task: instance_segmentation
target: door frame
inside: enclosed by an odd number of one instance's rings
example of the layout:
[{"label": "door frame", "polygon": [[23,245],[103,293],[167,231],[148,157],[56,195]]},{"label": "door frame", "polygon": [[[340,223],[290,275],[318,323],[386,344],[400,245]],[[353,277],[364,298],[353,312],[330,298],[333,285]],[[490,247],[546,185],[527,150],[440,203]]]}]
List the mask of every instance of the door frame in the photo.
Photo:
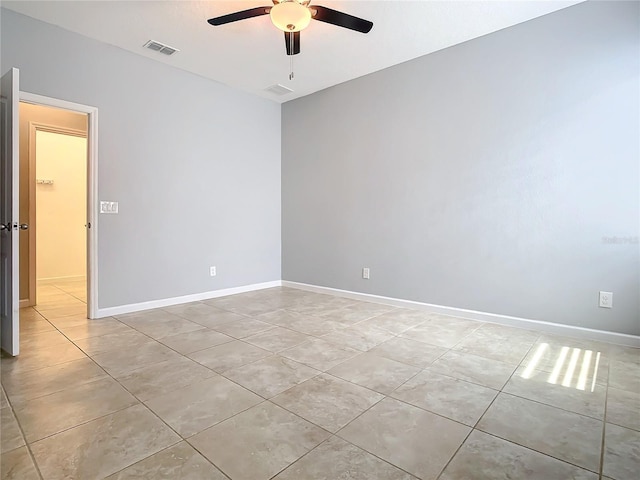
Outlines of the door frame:
[{"label": "door frame", "polygon": [[98,109],[94,107],[36,94],[20,91],[19,100],[26,103],[68,110],[78,113],[88,114],[87,145],[87,230],[87,317],[91,319],[98,318],[98,195]]},{"label": "door frame", "polygon": [[[37,276],[36,268],[37,264],[36,227],[36,186],[36,149],[36,134],[38,131],[84,138],[88,138],[88,131],[80,130],[32,121],[29,124],[28,142],[29,182],[30,187],[29,192],[29,230],[30,230],[28,251],[29,261],[29,295],[27,299],[20,299],[20,306],[36,306]],[[85,193],[87,193],[87,186],[85,186]],[[88,151],[87,153],[87,165],[88,163]]]}]

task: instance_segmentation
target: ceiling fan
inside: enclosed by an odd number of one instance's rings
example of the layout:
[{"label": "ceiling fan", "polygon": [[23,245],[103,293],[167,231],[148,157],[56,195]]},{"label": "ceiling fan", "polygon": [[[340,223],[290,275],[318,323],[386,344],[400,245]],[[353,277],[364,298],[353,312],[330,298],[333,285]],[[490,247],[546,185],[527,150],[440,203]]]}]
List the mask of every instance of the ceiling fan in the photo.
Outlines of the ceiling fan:
[{"label": "ceiling fan", "polygon": [[311,0],[273,0],[273,6],[257,7],[209,19],[208,23],[214,26],[218,26],[237,21],[264,15],[270,15],[271,20],[276,27],[284,32],[287,55],[295,55],[300,53],[300,31],[307,27],[312,20],[320,21],[367,34],[373,26],[372,22],[341,12],[325,7],[309,4]]}]

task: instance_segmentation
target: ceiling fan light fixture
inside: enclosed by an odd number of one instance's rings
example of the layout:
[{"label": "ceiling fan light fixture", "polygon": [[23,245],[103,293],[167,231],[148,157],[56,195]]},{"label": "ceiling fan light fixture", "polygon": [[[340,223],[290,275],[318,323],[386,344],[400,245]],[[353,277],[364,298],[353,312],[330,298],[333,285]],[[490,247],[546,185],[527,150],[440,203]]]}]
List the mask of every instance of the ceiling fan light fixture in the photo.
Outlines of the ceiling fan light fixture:
[{"label": "ceiling fan light fixture", "polygon": [[284,1],[273,6],[270,11],[270,17],[273,24],[279,29],[285,32],[299,32],[308,26],[312,17],[310,9],[294,0],[290,1]]}]

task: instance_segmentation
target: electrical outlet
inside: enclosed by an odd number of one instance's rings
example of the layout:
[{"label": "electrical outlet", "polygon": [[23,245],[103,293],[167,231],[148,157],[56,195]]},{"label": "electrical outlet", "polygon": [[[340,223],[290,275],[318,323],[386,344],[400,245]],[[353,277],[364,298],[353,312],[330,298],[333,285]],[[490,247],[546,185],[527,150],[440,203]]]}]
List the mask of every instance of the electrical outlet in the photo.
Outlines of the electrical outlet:
[{"label": "electrical outlet", "polygon": [[604,308],[612,308],[613,306],[613,294],[612,292],[608,292],[600,291],[599,294],[599,307]]},{"label": "electrical outlet", "polygon": [[210,269],[210,276],[212,276],[212,277],[217,275],[216,266],[211,266]]},{"label": "electrical outlet", "polygon": [[368,267],[364,267],[362,270],[362,278],[365,279],[370,279],[370,270]]}]

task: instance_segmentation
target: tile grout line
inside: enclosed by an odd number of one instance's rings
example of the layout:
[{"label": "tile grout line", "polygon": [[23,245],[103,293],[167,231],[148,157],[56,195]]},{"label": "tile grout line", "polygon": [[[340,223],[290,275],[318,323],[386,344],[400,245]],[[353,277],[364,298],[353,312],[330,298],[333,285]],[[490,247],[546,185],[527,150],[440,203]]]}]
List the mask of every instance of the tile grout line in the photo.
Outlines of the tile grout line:
[{"label": "tile grout line", "polygon": [[[120,382],[94,360],[91,356],[86,355],[111,378],[138,401],[138,404],[144,407],[148,411],[157,419],[174,433],[178,436],[179,440],[163,449],[150,454],[136,462],[125,466],[122,470],[123,470],[158,453],[163,450],[170,448],[184,441],[188,443],[192,448],[196,448],[187,441],[188,440],[178,432],[155,412],[143,401]],[[216,468],[220,470],[214,463],[209,460],[206,456],[202,455],[205,460],[210,463]],[[107,416],[118,412],[114,412],[104,416]],[[116,471],[109,475],[117,473]],[[125,408],[131,408],[131,406]],[[118,411],[125,410],[123,409]]]},{"label": "tile grout line", "polygon": [[[31,444],[27,441],[25,433],[21,423],[16,414],[12,403],[5,390],[5,395],[8,406],[15,420],[21,435],[24,445],[22,446],[26,447],[28,455],[31,460],[34,467],[41,480],[45,479],[44,478],[36,461],[35,456],[31,448]],[[21,446],[9,451],[13,451],[17,449],[23,447]],[[8,450],[1,455],[3,455],[9,452]]]},{"label": "tile grout line", "polygon": [[[468,427],[470,426],[447,417],[411,404],[394,398],[390,396],[396,389],[410,381],[418,375],[432,366],[437,361],[449,352],[454,351],[452,346],[451,348],[446,349],[438,356],[429,362],[429,364],[423,367],[417,367],[414,365],[409,365],[420,369],[419,371],[403,382],[400,386],[395,388],[390,394],[385,394],[356,383],[337,377],[341,380],[358,387],[366,389],[381,395],[382,398],[370,406],[342,427],[335,433],[328,431],[329,435],[327,439],[324,440],[289,464],[273,476],[272,479],[283,471],[289,468],[330,439],[334,437],[339,438],[351,445],[354,445],[354,447],[366,452],[386,463],[392,465],[396,468],[400,468],[370,452],[358,446],[339,436],[338,432],[373,408],[378,404],[388,398],[398,401],[446,419]],[[194,446],[188,440],[201,432],[185,437],[181,435],[151,410],[145,403],[132,393],[117,379],[108,372],[89,355],[71,340],[54,324],[43,315],[43,314],[36,310],[36,312],[46,320],[70,342],[82,351],[86,358],[90,358],[92,362],[96,364],[109,377],[135,398],[138,403],[143,405],[156,417],[172,431],[176,433],[181,440],[154,453],[123,468],[121,471],[146,459],[160,452],[170,448],[176,445],[182,441],[184,441],[202,456],[217,469],[227,476],[223,471]],[[205,431],[219,424],[245,412],[251,408],[262,405],[267,402],[280,408],[290,413],[305,422],[315,425],[314,423],[295,413],[290,411],[286,408],[274,403],[272,399],[279,395],[297,387],[304,382],[309,381],[323,374],[325,374],[333,377],[335,376],[327,372],[336,366],[349,361],[356,357],[370,352],[371,350],[379,345],[395,338],[405,338],[399,336],[402,335],[391,332],[392,337],[380,343],[365,351],[361,351],[357,349],[358,351],[355,355],[337,364],[326,370],[318,370],[318,373],[312,377],[298,383],[275,395],[266,398],[259,394],[257,394],[262,400],[258,403],[219,422],[201,431]],[[440,477],[468,439],[472,432],[477,429],[477,426],[482,419],[493,405],[499,395],[503,394],[525,399],[537,403],[573,413],[577,413],[547,404],[539,401],[533,400],[506,392],[504,390],[516,373],[516,372],[526,359],[527,356],[536,343],[541,338],[539,333],[537,339],[533,341],[527,352],[520,361],[518,365],[512,372],[507,381],[503,384],[501,388],[497,389],[498,393],[496,395],[485,409],[484,412],[476,422],[460,445],[458,447],[438,476]],[[117,321],[148,337],[157,343],[162,345],[175,352],[183,358],[190,360],[206,368],[215,374],[220,376],[237,385],[241,388],[251,391],[252,390],[223,375],[227,372],[220,373],[194,360],[187,356],[189,354],[184,354],[162,343],[161,339],[165,337],[157,339],[127,324],[116,318]],[[607,377],[607,393],[605,397],[605,415],[603,418],[603,427],[602,440],[599,470],[599,477],[602,478],[604,450],[604,440],[606,420],[606,403],[608,396],[608,384],[609,380]],[[557,459],[555,457],[525,446],[511,441],[507,439],[502,439],[505,441],[521,447],[541,454],[547,457]],[[348,325],[345,325],[344,328],[336,331],[340,331],[344,329],[347,329],[371,319],[384,314],[383,313],[373,316]],[[257,348],[261,348],[246,341],[245,339],[254,335],[250,335],[249,337],[245,337],[240,340],[230,336],[231,341],[237,340],[247,345],[250,345]],[[269,352],[269,356],[264,358],[270,358],[276,356],[280,356],[280,353],[288,349],[286,349],[276,352],[264,349],[264,350]],[[479,322],[481,323],[473,332],[469,332],[463,339],[460,339],[458,343],[462,342],[467,337],[479,329],[483,325],[487,322]],[[226,311],[249,318],[256,318],[255,316],[243,314],[229,310]],[[106,416],[111,415],[132,406],[129,406],[110,413],[98,418],[102,418]],[[262,358],[234,368],[240,368],[243,366],[258,362],[265,359]],[[317,317],[313,315],[305,314],[306,316],[310,316],[316,319],[321,323],[324,319],[321,317]],[[271,324],[271,325],[283,328],[297,332],[296,330],[292,330],[287,327],[275,324]],[[179,315],[176,316],[197,324],[198,323],[186,317],[182,317]],[[497,438],[502,438],[500,437],[478,429],[478,431],[482,432]],[[42,478],[42,475],[34,458],[32,460]],[[205,325],[201,325],[205,328],[220,333],[223,333],[216,330]],[[456,377],[450,377],[462,382],[473,383]],[[28,448],[30,444],[26,442],[26,438],[21,428],[21,432],[26,444]],[[301,332],[300,333],[316,338],[322,338],[321,336],[311,335]],[[558,458],[557,460],[567,464],[574,465],[574,464]],[[299,363],[306,366],[308,364],[289,359],[295,363]],[[93,420],[90,420],[76,426],[87,424]],[[149,365],[148,366],[156,365],[163,362],[156,362]],[[426,322],[421,322],[421,323],[408,329],[409,330]],[[345,346],[329,342],[342,348]],[[324,427],[317,425],[320,429],[327,431]],[[95,379],[86,383],[90,383],[100,379]],[[575,466],[582,469],[585,468],[575,464]],[[223,309],[219,307],[215,307],[212,305],[208,305],[215,308]],[[277,310],[289,311],[285,309],[277,309]],[[147,365],[140,367],[140,369],[147,367]],[[484,385],[478,384],[486,388],[490,388]],[[29,448],[30,455],[33,457],[32,453]],[[264,332],[259,332],[255,334],[258,335]],[[212,348],[221,344],[206,348]],[[479,356],[483,358],[488,358],[481,355]],[[39,369],[29,370],[32,371],[36,371]],[[449,376],[446,373],[441,375]],[[284,359],[288,357],[280,357]],[[294,348],[298,345],[289,348]],[[391,359],[392,360],[397,362],[397,360]],[[17,422],[17,416],[15,416],[16,420]],[[407,333],[405,331],[401,333]],[[180,335],[180,332],[176,333]],[[465,353],[464,351],[459,353]],[[63,364],[69,362],[63,362]],[[60,363],[55,365],[61,365]],[[138,369],[134,369],[135,372]],[[588,417],[590,416],[586,415],[584,416]],[[358,303],[357,301],[354,305]],[[492,388],[492,390],[497,390]],[[585,469],[587,471],[591,470]],[[69,430],[67,429],[62,431]],[[312,368],[316,368],[310,366]],[[401,363],[405,362],[398,362]]]},{"label": "tile grout line", "polygon": [[494,397],[475,423],[471,428],[469,432],[465,438],[461,443],[437,476],[435,480],[439,479],[462,448],[463,446],[471,435],[477,428],[477,426],[489,410],[503,390],[508,383],[531,350],[535,344],[537,339],[532,342],[532,344],[524,355],[522,359],[518,364],[509,377],[505,382],[501,388],[496,392],[498,392]]},{"label": "tile grout line", "polygon": [[[482,418],[482,416],[476,424],[473,429],[483,433],[502,440],[545,456],[570,465],[588,472],[597,473],[585,467],[558,457],[549,454],[528,446],[519,443],[510,439],[502,437],[496,434],[479,429],[477,426]],[[526,360],[527,356],[535,344],[539,340],[536,340],[525,356],[524,356],[519,365],[507,381],[500,391],[500,394],[514,396],[529,401],[561,410],[578,415],[599,420],[591,417],[550,405],[538,401],[512,394],[508,392],[504,392],[503,390],[515,374],[515,372],[522,364]],[[483,416],[488,412],[488,407]]]},{"label": "tile grout line", "polygon": [[[66,336],[63,332],[58,329],[59,328],[43,315],[41,314],[45,320],[49,321],[59,332],[63,335],[77,348],[89,359],[109,377],[119,385],[133,397],[141,405],[146,409],[154,416],[158,419],[179,437],[181,440],[167,447],[168,448],[177,444],[182,441],[186,441],[186,439],[176,431],[152,410],[141,400],[128,389],[114,377],[103,367],[94,360],[92,356],[88,354]],[[91,422],[114,414],[135,406],[134,404],[129,406],[93,419],[87,421],[56,433],[44,438],[49,438],[62,432],[70,430],[79,426],[87,424]],[[42,479],[39,467],[31,451],[30,447],[31,443],[27,442],[21,427],[20,426],[25,442],[25,444],[29,446],[29,452],[31,453],[32,459],[36,468],[40,474]],[[214,464],[208,458],[203,455],[204,458],[216,468],[220,469]],[[154,455],[159,452],[155,452],[142,459],[138,461],[141,461]],[[129,468],[133,463],[122,468]],[[118,319],[114,318],[119,322],[125,324]],[[159,343],[161,343],[154,339],[153,340]],[[17,416],[14,415],[16,419],[17,422]],[[145,335],[144,332],[139,332]],[[8,395],[6,400],[9,400]],[[43,440],[42,438],[37,441]],[[91,381],[86,383],[92,383]],[[189,445],[193,446],[189,442]],[[133,464],[138,463],[137,461]],[[52,393],[57,393],[56,391]],[[112,473],[117,473],[116,471]],[[38,398],[45,397],[43,396]]]},{"label": "tile grout line", "polygon": [[606,432],[607,408],[609,392],[609,388],[611,369],[611,359],[610,359],[607,366],[607,382],[605,396],[605,401],[603,417],[603,421],[601,443],[601,448],[599,462],[599,469],[598,473],[599,477],[599,480],[602,480],[604,475],[604,466],[605,448]]}]

